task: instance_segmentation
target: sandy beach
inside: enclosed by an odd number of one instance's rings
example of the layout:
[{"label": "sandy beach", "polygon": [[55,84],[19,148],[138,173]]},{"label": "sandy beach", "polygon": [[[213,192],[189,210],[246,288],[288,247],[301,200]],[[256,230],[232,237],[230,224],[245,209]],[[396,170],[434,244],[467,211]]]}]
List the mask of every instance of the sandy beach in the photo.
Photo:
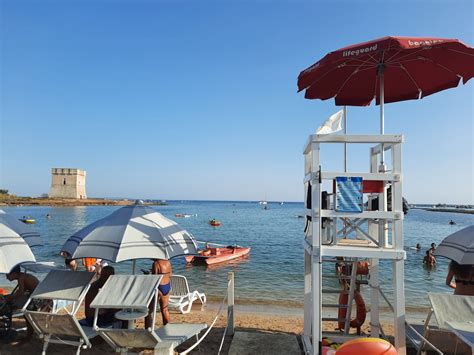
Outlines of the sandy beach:
[{"label": "sandy beach", "polygon": [[[267,333],[281,333],[299,335],[303,332],[303,315],[294,315],[290,311],[285,314],[277,309],[274,313],[270,308],[269,312],[252,312],[237,309],[234,322],[236,331]],[[193,354],[217,354],[226,324],[226,309],[223,310],[214,327]],[[191,313],[184,315],[174,312],[172,314],[172,322],[181,323],[205,323],[210,325],[216,316],[218,309],[217,304],[207,305],[203,311],[199,305],[195,305]],[[34,354],[41,354],[42,342],[36,335],[26,342],[21,334],[17,341],[11,344],[0,344],[0,351],[1,355]],[[92,348],[80,352],[86,354],[95,354],[114,353],[113,349],[100,338],[96,337],[92,342]],[[48,348],[48,354],[75,354],[75,349],[71,346],[55,344],[51,344]],[[223,346],[223,354],[228,353],[232,340],[232,336],[227,336]],[[184,351],[194,343],[193,339],[176,348],[177,352]],[[384,322],[383,327],[387,335],[393,335],[393,325]],[[324,323],[324,331],[335,331],[336,323]],[[361,328],[364,333],[369,334],[368,322]],[[161,326],[161,316],[157,313],[157,327]],[[17,320],[15,324],[19,326],[24,325],[24,320]],[[77,313],[80,320],[83,316],[83,309]],[[137,327],[143,327],[143,321],[139,321]],[[150,351],[145,351],[144,354],[153,353]]]}]

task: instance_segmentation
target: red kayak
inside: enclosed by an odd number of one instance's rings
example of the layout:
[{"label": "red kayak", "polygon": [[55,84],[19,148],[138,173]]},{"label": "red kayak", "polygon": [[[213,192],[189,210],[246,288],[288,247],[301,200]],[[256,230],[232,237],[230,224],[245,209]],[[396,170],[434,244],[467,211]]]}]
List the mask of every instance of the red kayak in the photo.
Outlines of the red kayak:
[{"label": "red kayak", "polygon": [[213,219],[211,220],[209,220],[209,224],[212,226],[216,227],[221,226],[221,222],[217,220]]},{"label": "red kayak", "polygon": [[213,248],[206,248],[197,252],[201,255],[195,256],[186,256],[185,258],[187,263],[196,263],[203,262],[208,265],[210,265],[228,261],[234,259],[247,255],[251,249],[250,247],[246,248],[238,246],[227,246],[229,247]]}]

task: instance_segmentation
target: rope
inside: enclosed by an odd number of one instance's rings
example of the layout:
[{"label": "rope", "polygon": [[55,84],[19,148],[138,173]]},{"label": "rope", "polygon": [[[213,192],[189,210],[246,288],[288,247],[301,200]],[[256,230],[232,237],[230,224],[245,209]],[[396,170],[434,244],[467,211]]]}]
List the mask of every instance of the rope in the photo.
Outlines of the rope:
[{"label": "rope", "polygon": [[[229,323],[227,321],[226,327],[225,327],[222,339],[220,345],[218,352],[218,355],[220,355],[223,345],[226,335],[228,328]],[[230,313],[231,314],[233,313],[233,309]]]},{"label": "rope", "polygon": [[[221,312],[224,304],[227,299],[227,293],[221,303],[216,315],[213,321],[202,337],[194,344],[191,347],[184,351],[180,353],[180,355],[184,355],[189,353],[191,351],[202,342],[202,341],[208,334],[215,324],[220,315]],[[230,281],[230,279],[227,284],[227,288],[229,287]]]}]

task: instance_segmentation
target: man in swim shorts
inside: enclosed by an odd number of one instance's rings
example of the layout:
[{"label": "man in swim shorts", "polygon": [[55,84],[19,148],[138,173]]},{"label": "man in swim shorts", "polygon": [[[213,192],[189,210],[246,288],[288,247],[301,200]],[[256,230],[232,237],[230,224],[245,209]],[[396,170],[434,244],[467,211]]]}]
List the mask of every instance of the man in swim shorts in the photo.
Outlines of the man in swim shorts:
[{"label": "man in swim shorts", "polygon": [[5,296],[5,300],[11,302],[15,308],[22,308],[28,299],[30,295],[35,289],[39,282],[35,276],[21,272],[20,266],[16,266],[5,277],[10,281],[17,281],[17,288],[12,294]]},{"label": "man in swim shorts", "polygon": [[[162,316],[163,326],[170,322],[170,316],[168,307],[171,288],[171,282],[172,268],[171,264],[169,260],[159,259],[155,259],[152,266],[152,274],[158,275],[159,274],[163,275],[162,279],[159,286],[159,299],[158,299],[161,311]],[[152,315],[154,300],[150,304],[148,316],[145,319],[145,328],[148,328],[152,326]]]}]

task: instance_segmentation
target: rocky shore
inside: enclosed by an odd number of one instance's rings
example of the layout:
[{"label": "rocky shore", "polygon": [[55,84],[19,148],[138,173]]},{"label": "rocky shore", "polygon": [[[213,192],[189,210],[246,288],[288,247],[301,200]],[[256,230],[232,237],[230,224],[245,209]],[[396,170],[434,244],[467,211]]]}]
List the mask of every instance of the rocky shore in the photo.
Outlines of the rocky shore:
[{"label": "rocky shore", "polygon": [[[0,195],[0,206],[51,206],[60,207],[83,206],[124,206],[133,204],[136,201],[127,199],[105,199],[99,198],[77,199],[50,198],[46,197],[22,197],[10,195]],[[163,205],[167,203],[155,201],[145,202],[146,205]]]}]

